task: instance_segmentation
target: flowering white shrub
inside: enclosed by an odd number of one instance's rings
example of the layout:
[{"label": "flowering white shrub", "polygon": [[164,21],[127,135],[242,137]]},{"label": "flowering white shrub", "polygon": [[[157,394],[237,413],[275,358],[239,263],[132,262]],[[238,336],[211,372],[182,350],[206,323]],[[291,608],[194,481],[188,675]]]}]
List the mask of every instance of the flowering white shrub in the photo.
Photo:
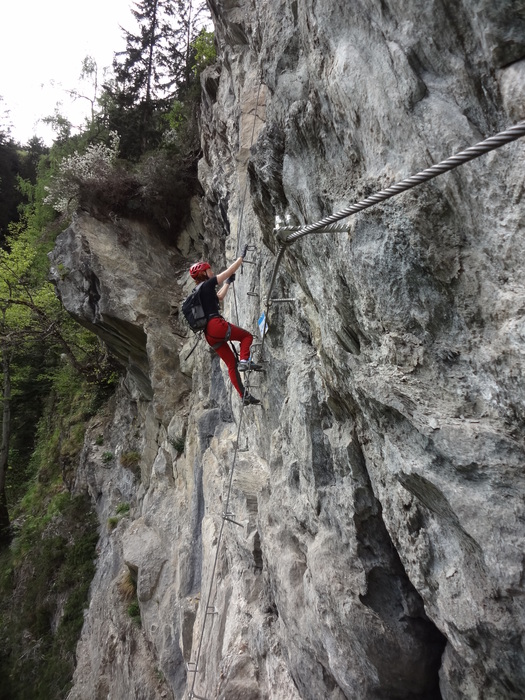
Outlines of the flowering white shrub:
[{"label": "flowering white shrub", "polygon": [[112,176],[119,149],[119,135],[115,132],[110,132],[110,146],[101,143],[89,145],[83,153],[76,152],[62,160],[59,166],[57,174],[46,189],[48,193],[43,202],[51,205],[56,211],[66,213],[78,207],[82,189],[91,186],[100,187],[101,183]]}]

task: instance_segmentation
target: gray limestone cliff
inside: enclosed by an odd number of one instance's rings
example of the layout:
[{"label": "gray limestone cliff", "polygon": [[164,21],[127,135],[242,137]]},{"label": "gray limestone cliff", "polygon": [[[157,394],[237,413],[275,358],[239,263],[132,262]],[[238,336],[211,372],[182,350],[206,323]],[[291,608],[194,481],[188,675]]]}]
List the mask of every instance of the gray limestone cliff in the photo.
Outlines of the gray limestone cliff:
[{"label": "gray limestone cliff", "polygon": [[[102,522],[99,552],[70,700],[199,697],[227,700],[432,700],[499,700],[525,697],[524,453],[525,257],[525,142],[518,141],[348,220],[348,233],[312,234],[287,249],[273,295],[293,301],[272,304],[262,356],[265,372],[252,390],[263,402],[242,412],[224,368],[203,341],[188,358],[193,343],[180,317],[180,303],[191,287],[187,266],[201,257],[224,269],[245,242],[254,247],[228,298],[224,314],[254,332],[269,288],[278,245],[273,232],[276,220],[294,225],[312,222],[431,165],[525,117],[525,2],[437,1],[417,5],[397,1],[211,0],[220,60],[203,78],[201,183],[204,191],[175,247],[169,248],[146,223],[96,221],[81,213],[59,239],[51,257],[55,283],[66,308],[104,340],[128,370],[113,403],[89,428],[75,487],[90,492]],[[130,574],[136,581],[141,627],[126,612],[124,583]],[[222,520],[235,453],[230,509],[237,524]],[[140,454],[140,463],[131,469],[129,454]]]}]

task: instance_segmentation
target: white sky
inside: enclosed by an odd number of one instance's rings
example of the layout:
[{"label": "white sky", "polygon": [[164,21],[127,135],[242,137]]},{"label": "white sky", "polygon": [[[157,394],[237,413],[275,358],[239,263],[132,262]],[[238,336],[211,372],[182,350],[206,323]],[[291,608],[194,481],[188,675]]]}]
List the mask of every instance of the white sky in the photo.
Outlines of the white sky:
[{"label": "white sky", "polygon": [[56,103],[61,102],[60,112],[74,124],[82,124],[89,111],[89,103],[83,99],[72,102],[65,90],[77,88],[83,60],[88,54],[96,60],[99,70],[99,85],[102,81],[102,68],[111,66],[114,52],[124,49],[125,43],[120,25],[129,30],[134,29],[134,19],[131,13],[133,0],[34,0],[3,0],[0,12],[1,37],[0,42],[0,94],[4,101],[1,106],[10,111],[11,132],[14,139],[24,144],[35,134],[44,139],[49,146],[52,141],[52,130],[38,120],[54,113]]}]

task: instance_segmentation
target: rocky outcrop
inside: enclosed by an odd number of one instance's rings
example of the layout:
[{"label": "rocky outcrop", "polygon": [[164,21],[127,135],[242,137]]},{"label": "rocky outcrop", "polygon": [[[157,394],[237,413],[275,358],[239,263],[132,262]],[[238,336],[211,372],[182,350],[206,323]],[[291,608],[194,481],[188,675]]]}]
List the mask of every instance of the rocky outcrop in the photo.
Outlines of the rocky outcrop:
[{"label": "rocky outcrop", "polygon": [[[267,371],[256,389],[264,405],[242,411],[219,362],[202,343],[188,360],[191,345],[175,315],[187,287],[186,262],[204,256],[223,267],[245,241],[255,247],[225,313],[254,330],[273,271],[276,217],[293,225],[315,220],[438,161],[525,116],[523,4],[436,1],[417,10],[395,2],[269,2],[250,5],[212,0],[220,62],[203,80],[202,224],[198,216],[171,251],[146,228],[124,221],[127,244],[120,243],[115,226],[80,217],[60,239],[54,255],[55,280],[66,307],[105,339],[129,371],[114,412],[103,431],[115,460],[106,467],[92,427],[77,487],[90,489],[104,523],[122,500],[130,503],[129,514],[101,536],[99,567],[78,655],[79,661],[71,698],[107,697],[88,692],[104,676],[109,697],[183,697],[192,687],[199,697],[231,699],[519,699],[525,684],[523,542],[524,315],[523,254],[524,143],[518,142],[348,220],[348,233],[311,235],[287,249],[273,294],[293,301],[273,304],[262,356]],[[128,573],[135,577],[142,627],[132,650],[117,581]],[[130,450],[142,455],[136,475],[125,466]],[[231,477],[231,520],[222,520]],[[106,642],[108,618],[115,627],[111,650]],[[200,659],[195,682],[191,662]],[[156,683],[146,674],[158,670]]]}]

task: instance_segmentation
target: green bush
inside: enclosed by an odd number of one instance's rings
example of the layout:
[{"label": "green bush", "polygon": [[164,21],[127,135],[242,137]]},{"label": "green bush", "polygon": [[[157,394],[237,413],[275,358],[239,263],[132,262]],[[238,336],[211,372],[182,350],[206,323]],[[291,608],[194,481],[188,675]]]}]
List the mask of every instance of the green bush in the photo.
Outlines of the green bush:
[{"label": "green bush", "polygon": [[138,601],[134,601],[128,606],[127,610],[128,614],[137,625],[141,627],[141,618],[140,609]]},{"label": "green bush", "polygon": [[117,506],[116,511],[117,515],[125,515],[129,513],[130,509],[130,504],[126,502],[122,502]]},{"label": "green bush", "polygon": [[35,490],[30,500],[39,512],[45,512],[44,517],[28,517],[21,527],[20,536],[24,543],[22,548],[15,539],[13,551],[2,552],[1,566],[4,573],[0,580],[0,697],[41,700],[65,698],[69,689],[74,668],[74,652],[84,620],[84,609],[87,605],[89,587],[95,571],[96,546],[98,539],[96,519],[87,498],[61,493],[48,504],[47,509],[39,505]]}]

